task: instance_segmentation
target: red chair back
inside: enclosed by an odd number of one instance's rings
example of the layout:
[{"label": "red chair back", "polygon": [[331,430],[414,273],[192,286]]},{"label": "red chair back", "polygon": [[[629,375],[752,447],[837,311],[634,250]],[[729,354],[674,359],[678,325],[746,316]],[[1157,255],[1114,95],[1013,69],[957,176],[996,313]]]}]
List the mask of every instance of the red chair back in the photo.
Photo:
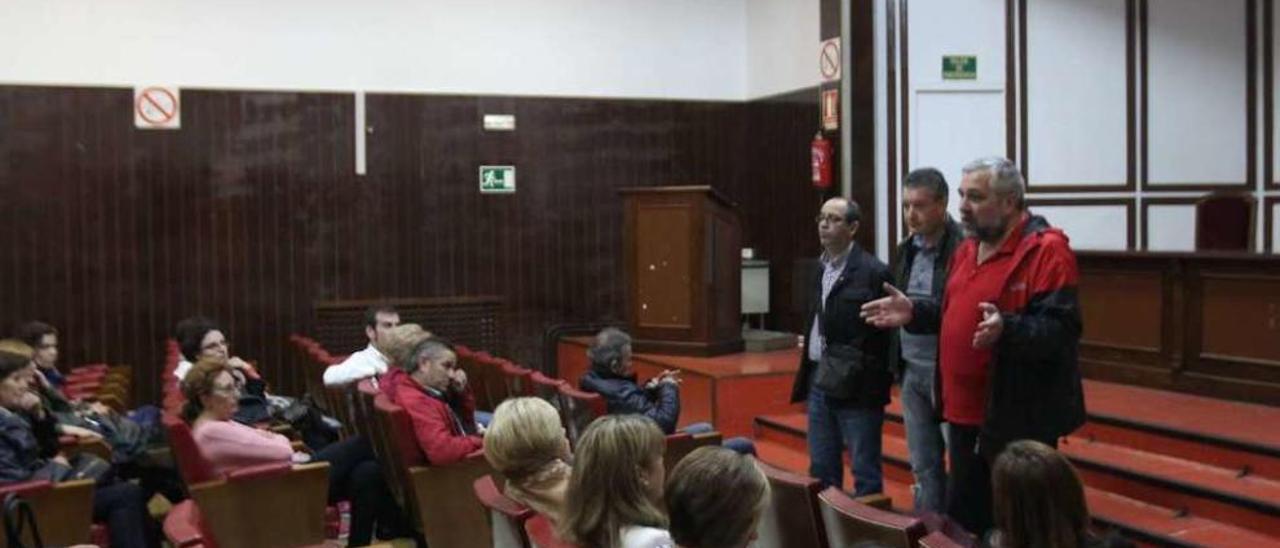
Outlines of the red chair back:
[{"label": "red chair back", "polygon": [[771,488],[771,499],[762,516],[757,531],[762,545],[775,546],[809,546],[824,548],[828,547],[817,496],[822,489],[821,482],[813,478],[789,472],[758,461],[758,465],[767,477]]},{"label": "red chair back", "polygon": [[532,395],[532,390],[530,378],[532,371],[506,360],[502,360],[500,366],[503,377],[506,398],[522,397]]},{"label": "red chair back", "polygon": [[571,443],[575,445],[579,436],[593,420],[608,413],[606,401],[598,394],[581,391],[573,388],[566,383],[558,386],[561,401],[562,417],[565,422],[565,428]]},{"label": "red chair back", "polygon": [[162,419],[168,438],[168,442],[172,450],[174,459],[184,480],[188,486],[210,481],[218,478],[213,465],[201,454],[192,434],[190,426],[178,416],[166,414]]},{"label": "red chair back", "polygon": [[914,548],[927,531],[923,522],[916,518],[878,509],[858,502],[837,487],[830,487],[819,494],[820,508],[823,522],[826,530],[828,543],[832,546],[847,546],[863,540],[875,540],[893,547]]},{"label": "red chair back", "polygon": [[474,493],[489,513],[495,548],[530,548],[530,543],[524,528],[524,523],[535,514],[532,510],[501,493],[494,480],[492,475],[486,475],[476,480],[473,484]]},{"label": "red chair back", "polygon": [[579,546],[565,541],[559,538],[555,533],[555,529],[550,520],[540,514],[536,514],[524,523],[524,528],[529,538],[533,548],[579,548]]}]

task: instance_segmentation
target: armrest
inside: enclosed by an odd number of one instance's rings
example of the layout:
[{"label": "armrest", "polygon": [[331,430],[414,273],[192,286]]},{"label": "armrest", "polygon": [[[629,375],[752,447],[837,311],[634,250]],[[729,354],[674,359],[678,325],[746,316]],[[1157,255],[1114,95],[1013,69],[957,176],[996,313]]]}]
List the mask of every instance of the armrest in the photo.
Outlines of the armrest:
[{"label": "armrest", "polygon": [[46,480],[31,480],[0,485],[0,496],[6,496],[11,493],[27,496],[52,489],[54,485],[53,482]]},{"label": "armrest", "polygon": [[241,468],[231,471],[226,474],[227,480],[231,482],[244,481],[268,477],[273,477],[289,473],[292,469],[292,465],[289,461],[276,463],[264,464]]}]

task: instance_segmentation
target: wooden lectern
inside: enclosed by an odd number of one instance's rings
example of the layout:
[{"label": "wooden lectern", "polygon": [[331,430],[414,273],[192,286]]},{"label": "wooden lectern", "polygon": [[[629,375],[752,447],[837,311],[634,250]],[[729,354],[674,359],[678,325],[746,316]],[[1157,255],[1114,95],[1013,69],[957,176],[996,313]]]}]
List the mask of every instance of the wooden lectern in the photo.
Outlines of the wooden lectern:
[{"label": "wooden lectern", "polygon": [[624,268],[628,309],[627,317],[635,352],[706,356],[740,352],[743,347],[740,320],[741,249],[740,220],[733,204],[709,186],[672,186],[624,189]]}]

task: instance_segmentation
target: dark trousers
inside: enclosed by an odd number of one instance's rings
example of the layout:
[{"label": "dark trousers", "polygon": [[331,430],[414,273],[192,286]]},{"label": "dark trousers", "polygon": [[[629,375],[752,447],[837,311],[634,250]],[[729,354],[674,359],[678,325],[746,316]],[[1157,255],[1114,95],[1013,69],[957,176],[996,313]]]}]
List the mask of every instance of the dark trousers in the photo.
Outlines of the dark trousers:
[{"label": "dark trousers", "polygon": [[[1008,442],[994,442],[985,438],[979,445],[980,427],[948,423],[950,437],[947,449],[951,466],[948,478],[946,514],[962,525],[971,533],[981,538],[993,527],[993,501],[991,477],[992,464]],[[1057,438],[1036,440],[1057,448]]]},{"label": "dark trousers", "polygon": [[376,521],[386,533],[399,535],[408,531],[407,521],[388,488],[368,441],[362,437],[356,436],[327,446],[315,454],[315,460],[329,462],[329,501],[347,500],[351,501],[351,519],[348,543],[353,546],[367,545],[371,542]]},{"label": "dark trousers", "polygon": [[156,531],[147,509],[142,488],[135,484],[126,482],[121,482],[106,486],[99,486],[95,488],[92,504],[94,521],[107,523],[109,531],[110,543],[113,548],[144,548],[158,546]]}]

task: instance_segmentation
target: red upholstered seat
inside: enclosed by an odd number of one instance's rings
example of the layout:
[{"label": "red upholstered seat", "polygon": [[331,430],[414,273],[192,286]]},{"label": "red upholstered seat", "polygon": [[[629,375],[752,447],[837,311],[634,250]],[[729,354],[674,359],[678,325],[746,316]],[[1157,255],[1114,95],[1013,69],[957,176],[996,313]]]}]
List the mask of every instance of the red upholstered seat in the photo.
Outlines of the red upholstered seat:
[{"label": "red upholstered seat", "polygon": [[[0,485],[0,500],[12,492],[28,502],[39,521],[41,538],[47,546],[58,546],[86,543],[96,539],[91,530],[94,484],[92,480],[69,481],[55,484],[48,481],[38,480]],[[23,537],[28,546],[34,545],[34,539]],[[99,531],[105,532],[106,527],[99,527]]]},{"label": "red upholstered seat", "polygon": [[838,488],[830,487],[818,494],[821,514],[827,536],[828,546],[847,546],[862,540],[876,540],[890,546],[904,548],[914,548],[927,531],[923,522],[916,518],[878,509],[859,502]]},{"label": "red upholstered seat", "polygon": [[779,546],[811,546],[819,548],[827,548],[827,539],[819,508],[818,493],[823,489],[820,481],[810,477],[794,473],[759,462],[759,466],[765,474],[771,486],[771,499],[762,516],[758,531],[762,545]]},{"label": "red upholstered seat", "polygon": [[536,514],[524,523],[524,527],[533,548],[579,548],[578,545],[564,541],[557,536],[551,521],[541,514]]},{"label": "red upholstered seat", "polygon": [[505,392],[505,398],[522,397],[532,395],[532,383],[530,379],[533,371],[506,360],[500,361],[500,367],[503,377]]},{"label": "red upholstered seat", "polygon": [[561,402],[562,416],[569,439],[576,447],[576,442],[579,436],[593,420],[607,413],[607,405],[604,399],[600,395],[575,389],[565,383],[558,387]]}]

